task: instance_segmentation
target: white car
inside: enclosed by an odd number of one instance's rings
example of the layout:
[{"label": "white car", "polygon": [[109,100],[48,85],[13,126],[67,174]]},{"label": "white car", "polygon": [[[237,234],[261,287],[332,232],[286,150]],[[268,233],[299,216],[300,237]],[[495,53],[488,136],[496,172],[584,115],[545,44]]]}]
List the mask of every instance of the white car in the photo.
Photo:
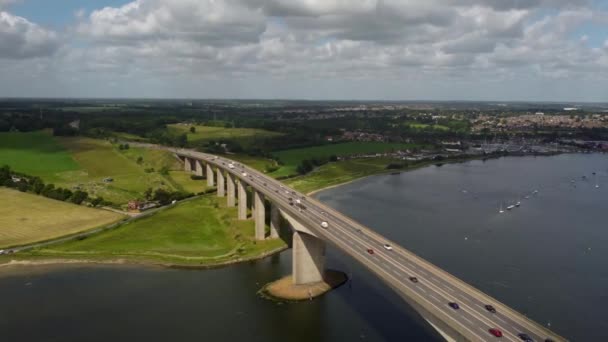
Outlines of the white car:
[{"label": "white car", "polygon": [[1,255],[5,254],[5,250],[0,249],[0,255]]},{"label": "white car", "polygon": [[324,222],[321,222],[321,227],[325,228],[326,229],[327,229],[329,225],[328,224],[326,221],[322,221]]},{"label": "white car", "polygon": [[232,164],[228,164],[228,166],[230,169],[234,169],[235,166]]},{"label": "white car", "polygon": [[247,173],[245,171],[244,173],[243,171],[242,176],[247,177]]},{"label": "white car", "polygon": [[383,246],[385,249],[390,251],[393,250],[392,246],[391,246],[388,244],[384,244]]}]

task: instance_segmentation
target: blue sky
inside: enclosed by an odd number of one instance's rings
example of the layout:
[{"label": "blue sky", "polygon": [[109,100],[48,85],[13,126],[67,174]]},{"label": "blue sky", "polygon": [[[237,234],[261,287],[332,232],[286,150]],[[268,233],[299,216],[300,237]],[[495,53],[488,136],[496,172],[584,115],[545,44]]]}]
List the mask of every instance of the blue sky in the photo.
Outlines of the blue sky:
[{"label": "blue sky", "polygon": [[[549,0],[504,2],[493,0],[433,0],[432,5],[426,0],[353,0],[349,2],[334,0],[138,0],[142,6],[119,11],[130,0],[0,0],[0,90],[0,97],[131,97],[369,99],[608,101],[608,0]],[[75,13],[84,9],[85,16],[77,20]]]}]

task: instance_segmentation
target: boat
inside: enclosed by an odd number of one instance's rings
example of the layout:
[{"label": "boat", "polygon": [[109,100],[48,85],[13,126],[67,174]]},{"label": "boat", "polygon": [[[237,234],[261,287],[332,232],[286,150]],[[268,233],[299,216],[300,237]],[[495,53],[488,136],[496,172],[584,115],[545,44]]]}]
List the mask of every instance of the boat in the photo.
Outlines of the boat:
[{"label": "boat", "polygon": [[507,210],[511,210],[516,207],[515,206],[515,205],[512,204],[512,205],[507,206]]},{"label": "boat", "polygon": [[502,203],[501,202],[499,213],[504,213],[504,211]]}]

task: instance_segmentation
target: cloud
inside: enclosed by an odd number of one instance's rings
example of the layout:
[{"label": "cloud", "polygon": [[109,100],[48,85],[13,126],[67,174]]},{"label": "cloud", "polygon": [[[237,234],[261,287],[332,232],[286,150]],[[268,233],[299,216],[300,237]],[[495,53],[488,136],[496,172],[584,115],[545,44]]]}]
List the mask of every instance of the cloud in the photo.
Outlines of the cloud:
[{"label": "cloud", "polygon": [[52,55],[59,47],[58,35],[54,32],[43,28],[38,25],[31,22],[24,18],[7,13],[9,12],[0,11],[0,58],[6,58],[15,59],[48,56]]}]

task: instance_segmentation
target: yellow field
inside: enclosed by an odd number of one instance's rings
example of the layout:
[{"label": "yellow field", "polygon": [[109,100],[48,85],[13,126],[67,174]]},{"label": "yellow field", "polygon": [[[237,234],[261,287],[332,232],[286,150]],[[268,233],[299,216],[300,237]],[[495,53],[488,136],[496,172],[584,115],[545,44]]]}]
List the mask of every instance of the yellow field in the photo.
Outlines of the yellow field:
[{"label": "yellow field", "polygon": [[0,248],[20,245],[47,240],[109,224],[124,218],[119,214],[108,211],[84,207],[50,199],[40,196],[29,194],[6,188],[0,188],[0,244]]}]

